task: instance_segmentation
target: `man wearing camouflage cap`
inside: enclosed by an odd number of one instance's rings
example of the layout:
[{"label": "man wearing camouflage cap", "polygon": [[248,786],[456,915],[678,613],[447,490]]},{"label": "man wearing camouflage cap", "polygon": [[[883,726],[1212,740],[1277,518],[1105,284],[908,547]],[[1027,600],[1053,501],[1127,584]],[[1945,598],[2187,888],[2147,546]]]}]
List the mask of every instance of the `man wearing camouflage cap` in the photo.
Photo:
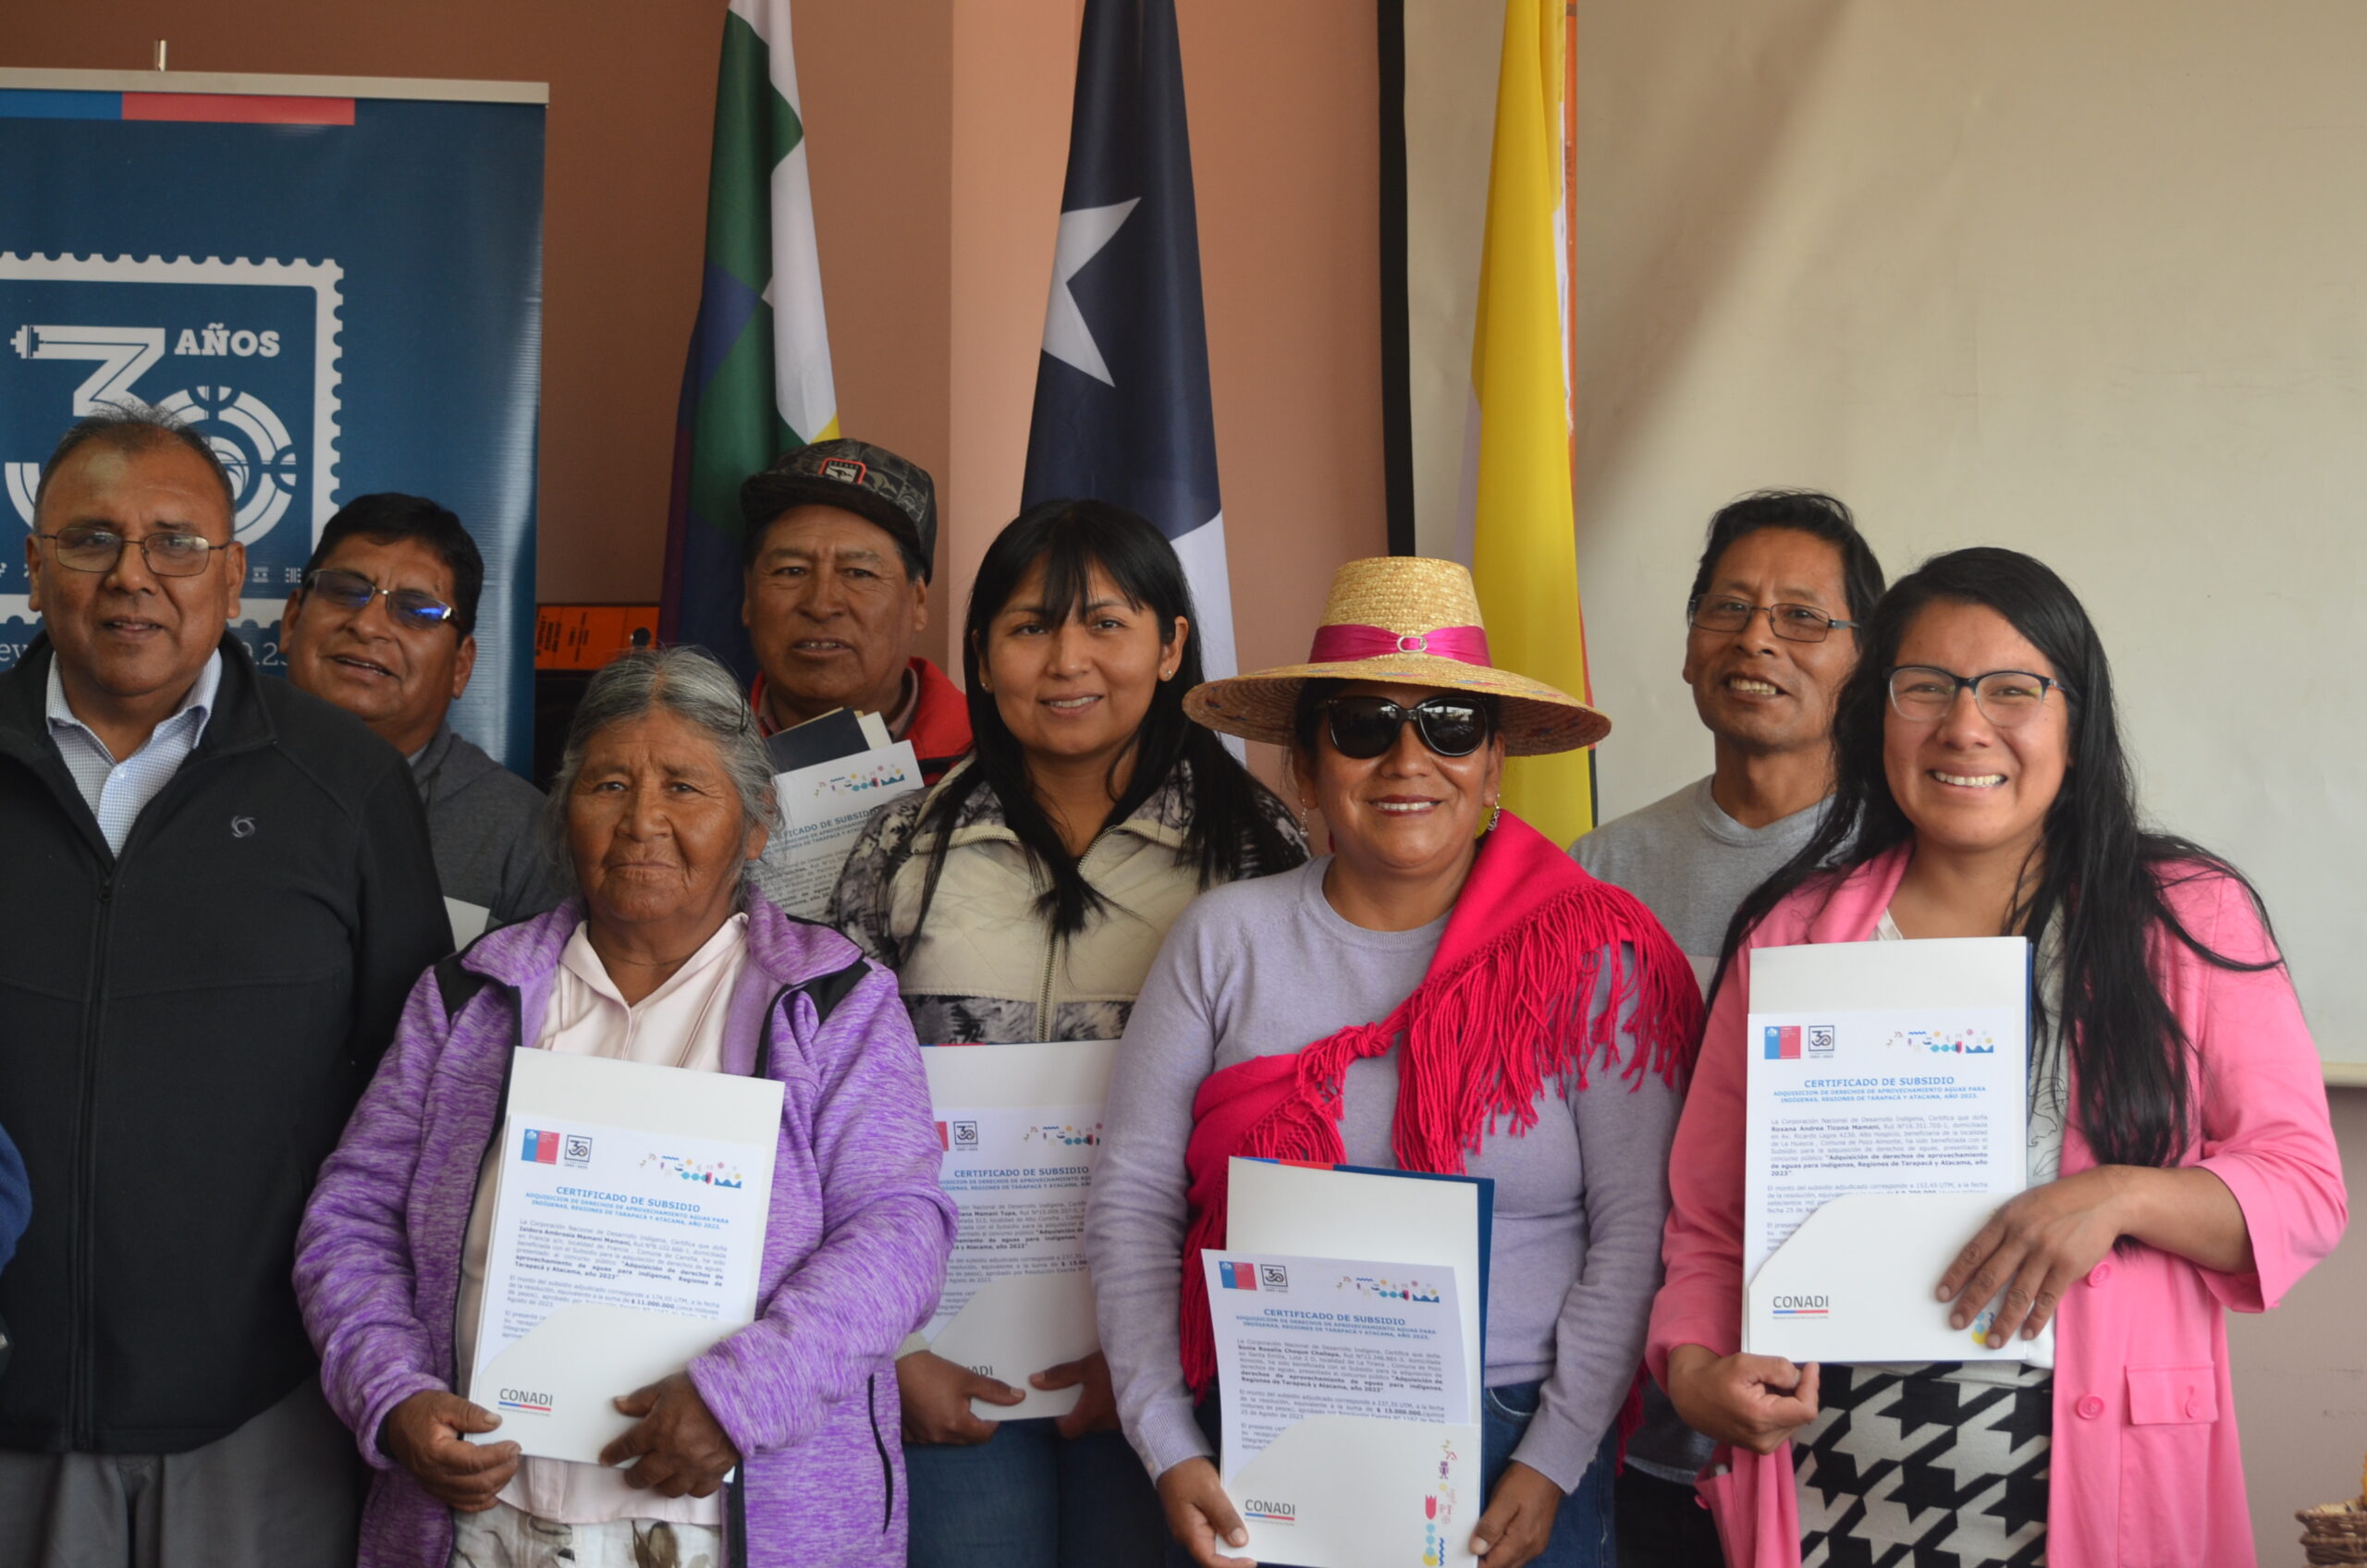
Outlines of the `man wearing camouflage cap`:
[{"label": "man wearing camouflage cap", "polygon": [[742,616],[761,671],[750,697],[767,734],[840,707],[880,714],[892,738],[911,741],[926,781],[933,783],[972,747],[964,694],[932,663],[913,651],[925,626],[938,523],[933,482],[926,471],[881,447],[850,438],[812,443],[746,481],[740,493],[747,539]]}]

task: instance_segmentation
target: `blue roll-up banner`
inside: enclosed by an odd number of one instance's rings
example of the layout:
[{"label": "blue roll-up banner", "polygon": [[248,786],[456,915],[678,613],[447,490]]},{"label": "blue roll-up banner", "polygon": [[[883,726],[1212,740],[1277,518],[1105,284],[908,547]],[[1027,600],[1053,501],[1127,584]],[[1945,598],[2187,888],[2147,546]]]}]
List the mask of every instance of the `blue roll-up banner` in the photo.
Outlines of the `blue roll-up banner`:
[{"label": "blue roll-up banner", "polygon": [[319,531],[345,499],[387,489],[424,495],[458,512],[486,559],[474,679],[451,717],[457,729],[521,772],[531,762],[545,92],[539,85],[0,69],[0,666],[32,639],[23,546],[40,464],[70,422],[102,403],[134,398],[178,411],[211,440],[232,475],[249,571],[238,630],[265,668],[282,668],[277,623]]}]

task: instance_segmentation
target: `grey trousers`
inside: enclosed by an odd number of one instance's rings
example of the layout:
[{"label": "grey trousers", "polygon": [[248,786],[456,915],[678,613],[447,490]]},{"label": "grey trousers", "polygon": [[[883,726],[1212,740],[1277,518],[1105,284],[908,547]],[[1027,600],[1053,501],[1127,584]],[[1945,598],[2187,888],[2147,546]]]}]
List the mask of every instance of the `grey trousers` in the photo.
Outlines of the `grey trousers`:
[{"label": "grey trousers", "polygon": [[351,1436],[328,1408],[315,1382],[312,1380],[224,1439],[190,1452],[160,1455],[0,1452],[0,1558],[29,1568],[350,1568],[355,1560],[362,1466]]}]

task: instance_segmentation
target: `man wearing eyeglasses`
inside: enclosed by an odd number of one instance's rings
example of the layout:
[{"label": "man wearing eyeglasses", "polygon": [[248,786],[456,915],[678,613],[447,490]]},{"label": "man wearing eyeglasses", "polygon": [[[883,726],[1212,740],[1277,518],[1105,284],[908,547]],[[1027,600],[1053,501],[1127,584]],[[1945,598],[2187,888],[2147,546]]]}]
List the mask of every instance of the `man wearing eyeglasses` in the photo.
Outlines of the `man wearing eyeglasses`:
[{"label": "man wearing eyeglasses", "polygon": [[32,1219],[0,1280],[0,1311],[18,1349],[0,1384],[0,1536],[11,1562],[350,1564],[359,1501],[353,1441],[325,1405],[288,1280],[294,1235],[310,1183],[383,1052],[409,988],[448,943],[419,799],[399,759],[350,717],[260,673],[227,624],[239,611],[244,552],[233,536],[233,488],[208,444],[165,415],[143,408],[97,413],[68,430],[42,471],[26,557],[42,632],[0,680],[0,876],[9,936],[0,946],[0,1123],[19,1142],[32,1193]]},{"label": "man wearing eyeglasses", "polygon": [[[1672,933],[1707,986],[1733,913],[1746,896],[1809,839],[1833,787],[1832,729],[1838,693],[1858,661],[1857,630],[1885,587],[1881,566],[1843,502],[1819,492],[1764,491],[1744,496],[1714,514],[1686,604],[1687,632],[1682,674],[1712,741],[1713,769],[1705,777],[1578,839],[1571,851],[1589,874],[1634,891]],[[1615,1495],[1617,1537],[1623,1563],[1718,1568],[1722,1561],[1714,1529],[1694,1500],[1692,1480],[1711,1454],[1711,1441],[1687,1429],[1657,1387],[1647,1387],[1645,1426],[1634,1436]]]},{"label": "man wearing eyeglasses", "polygon": [[472,625],[484,577],[481,554],[456,515],[431,500],[393,492],[360,496],[331,518],[316,543],[300,589],[288,597],[281,630],[289,679],[299,687],[354,714],[409,759],[426,812],[437,874],[453,911],[455,942],[462,946],[481,929],[510,924],[552,909],[572,890],[537,830],[543,793],[450,729],[448,710],[468,687],[477,655]]}]

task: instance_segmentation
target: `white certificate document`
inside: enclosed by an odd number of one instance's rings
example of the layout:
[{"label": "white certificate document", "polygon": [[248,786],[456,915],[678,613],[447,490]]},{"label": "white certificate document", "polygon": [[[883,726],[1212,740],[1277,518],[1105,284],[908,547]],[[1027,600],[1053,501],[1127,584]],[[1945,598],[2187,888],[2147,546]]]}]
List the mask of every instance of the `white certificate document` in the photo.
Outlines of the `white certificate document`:
[{"label": "white certificate document", "polygon": [[1027,1395],[1018,1406],[972,1401],[973,1413],[987,1421],[1063,1415],[1074,1407],[1082,1390],[1036,1390],[1027,1384],[1034,1373],[1087,1355],[1098,1347],[1094,1298],[1083,1252],[1084,1213],[1102,1141],[1102,1119],[1117,1044],[1112,1040],[924,1047],[923,1054],[941,1150],[940,1182],[961,1213],[943,1293],[926,1332],[930,1352],[1005,1383]]},{"label": "white certificate document", "polygon": [[[1220,1472],[1249,1534],[1247,1556],[1318,1568],[1366,1568],[1369,1564],[1475,1565],[1469,1534],[1484,1509],[1476,1403],[1483,1385],[1484,1272],[1492,1184],[1483,1181],[1306,1167],[1237,1158],[1229,1164],[1228,1249],[1203,1252],[1219,1337],[1226,1445]],[[1329,1326],[1345,1338],[1327,1348],[1312,1334],[1285,1355],[1273,1348],[1291,1334],[1271,1318],[1235,1340],[1235,1364],[1229,1376],[1221,1362],[1227,1317],[1239,1321],[1249,1292],[1238,1272],[1229,1289],[1221,1277],[1226,1262],[1283,1267],[1291,1297],[1302,1292],[1297,1268],[1313,1266],[1312,1292],[1319,1302],[1370,1301],[1369,1323]],[[1355,1391],[1349,1378],[1359,1370],[1369,1384],[1404,1379]],[[1331,1304],[1281,1309],[1333,1312]],[[1256,1452],[1236,1454],[1235,1443],[1260,1443]]]},{"label": "white certificate document", "polygon": [[1214,1320],[1217,1360],[1221,1381],[1223,1473],[1229,1486],[1293,1424],[1312,1415],[1333,1415],[1457,1426],[1470,1421],[1470,1390],[1462,1350],[1461,1310],[1452,1268],[1410,1268],[1370,1261],[1207,1250],[1201,1256]]},{"label": "white certificate document", "polygon": [[1822,944],[1754,949],[1750,970],[1743,1341],[1746,1352],[1816,1361],[2027,1360],[2023,1341],[1993,1353],[1973,1341],[1988,1326],[1985,1313],[1970,1332],[1947,1328],[1948,1306],[1932,1296],[1942,1271],[1996,1207],[2027,1185],[2029,942],[2017,937]]},{"label": "white certificate document", "polygon": [[844,863],[866,818],[879,804],[922,788],[922,775],[909,741],[775,776],[780,819],[774,828],[790,872],[788,895],[779,902],[784,912],[800,918],[819,919],[825,911]]},{"label": "white certificate document", "polygon": [[690,1360],[754,1318],[781,1114],[782,1084],[774,1081],[523,1048],[514,1053],[507,1116],[497,1153],[500,1173],[469,1397],[502,1416],[502,1427],[476,1441],[517,1440],[527,1454],[590,1463],[633,1423],[609,1402],[683,1368]]}]

